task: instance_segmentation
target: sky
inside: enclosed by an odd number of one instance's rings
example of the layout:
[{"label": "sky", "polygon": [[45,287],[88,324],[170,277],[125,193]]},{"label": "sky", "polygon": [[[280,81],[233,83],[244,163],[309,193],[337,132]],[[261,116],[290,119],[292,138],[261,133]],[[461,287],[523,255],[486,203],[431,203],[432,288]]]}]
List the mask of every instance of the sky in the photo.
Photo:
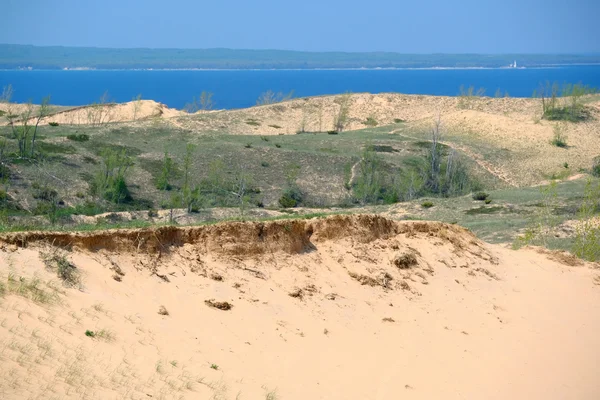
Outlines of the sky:
[{"label": "sky", "polygon": [[297,1],[275,0],[56,0],[0,0],[3,19],[0,29],[0,43],[123,48],[208,48],[275,49],[310,51],[387,51],[405,53],[600,53],[600,0],[555,1],[551,0],[367,0],[305,0]]}]

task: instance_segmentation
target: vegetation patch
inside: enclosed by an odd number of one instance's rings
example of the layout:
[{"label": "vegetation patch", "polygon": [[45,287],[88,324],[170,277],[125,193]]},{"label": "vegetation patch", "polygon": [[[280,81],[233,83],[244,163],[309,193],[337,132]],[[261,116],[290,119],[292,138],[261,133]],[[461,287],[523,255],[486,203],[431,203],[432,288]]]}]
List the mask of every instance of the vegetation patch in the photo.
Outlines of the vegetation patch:
[{"label": "vegetation patch", "polygon": [[378,125],[378,123],[374,117],[369,117],[362,123],[367,126],[374,127]]},{"label": "vegetation patch", "polygon": [[505,208],[500,206],[487,207],[481,206],[482,207],[466,210],[465,213],[467,215],[479,215],[492,214],[500,212]]},{"label": "vegetation patch", "polygon": [[67,135],[67,139],[73,141],[80,142],[84,142],[89,141],[90,138],[89,135],[85,134],[69,134],[71,135]]},{"label": "vegetation patch", "polygon": [[51,304],[59,302],[59,289],[51,283],[44,283],[38,278],[29,279],[25,277],[16,275],[11,272],[8,275],[5,281],[0,283],[0,297],[10,294],[17,295],[31,300],[40,304]]},{"label": "vegetation patch", "polygon": [[485,201],[487,198],[488,200],[489,195],[488,193],[481,191],[474,193],[472,196],[473,199],[479,201]]},{"label": "vegetation patch", "polygon": [[72,287],[78,287],[81,283],[81,278],[79,270],[68,260],[66,255],[57,249],[50,250],[52,251],[40,253],[42,260],[48,269],[56,272],[57,275],[61,280],[65,286]]},{"label": "vegetation patch", "polygon": [[65,145],[61,144],[44,142],[40,141],[38,144],[38,148],[42,153],[65,154],[73,154],[77,153],[76,148],[70,145]]}]

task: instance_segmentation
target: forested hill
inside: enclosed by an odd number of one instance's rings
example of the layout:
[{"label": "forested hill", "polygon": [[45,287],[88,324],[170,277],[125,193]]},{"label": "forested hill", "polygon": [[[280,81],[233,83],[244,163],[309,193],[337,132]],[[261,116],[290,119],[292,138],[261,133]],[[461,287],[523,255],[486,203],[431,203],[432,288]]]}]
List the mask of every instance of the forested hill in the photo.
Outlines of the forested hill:
[{"label": "forested hill", "polygon": [[0,69],[18,69],[22,68],[45,69],[66,69],[79,68],[102,69],[293,69],[344,68],[416,68],[505,67],[516,61],[518,66],[532,67],[556,64],[589,64],[600,63],[600,54],[576,55],[511,54],[501,55],[459,54],[405,54],[385,52],[355,53],[333,52],[307,52],[272,50],[196,49],[124,49],[69,47],[40,47],[36,46],[0,44]]}]

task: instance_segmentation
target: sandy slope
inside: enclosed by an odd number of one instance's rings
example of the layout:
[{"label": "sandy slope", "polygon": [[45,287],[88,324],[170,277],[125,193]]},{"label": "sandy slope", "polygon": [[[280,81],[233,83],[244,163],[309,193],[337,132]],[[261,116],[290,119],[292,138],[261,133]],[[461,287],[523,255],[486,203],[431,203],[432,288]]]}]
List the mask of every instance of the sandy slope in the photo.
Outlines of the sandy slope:
[{"label": "sandy slope", "polygon": [[[83,276],[81,290],[60,287],[60,304],[40,305],[15,294],[6,294],[0,303],[0,396],[4,399],[120,398],[255,399],[480,399],[599,399],[600,291],[598,270],[565,257],[525,250],[517,252],[485,244],[460,227],[428,222],[393,222],[377,216],[337,216],[322,220],[302,220],[267,223],[230,223],[207,227],[71,234],[17,234],[4,236],[0,259],[3,282],[10,271],[16,276],[37,276],[45,282],[56,277],[41,264],[40,251],[49,251],[48,242],[73,248],[67,255]],[[229,301],[234,307],[227,312],[206,306],[205,300]],[[88,338],[85,330],[110,331],[109,338]],[[409,257],[394,264],[394,257],[413,254],[417,263],[411,264]],[[169,316],[157,314],[161,305],[169,311]],[[112,279],[120,268],[121,282]]]},{"label": "sandy slope", "polygon": [[[70,107],[63,110],[51,110],[52,114],[41,121],[42,125],[51,122],[55,122],[65,125],[91,125],[96,126],[109,123],[128,122],[157,117],[164,118],[171,118],[185,114],[184,112],[169,108],[165,105],[152,100],[141,100],[115,104],[95,105],[76,107]],[[19,115],[26,111],[26,105],[20,104],[12,104],[0,103],[0,111],[10,112]],[[33,106],[34,110],[33,114],[37,113],[38,106]]]}]

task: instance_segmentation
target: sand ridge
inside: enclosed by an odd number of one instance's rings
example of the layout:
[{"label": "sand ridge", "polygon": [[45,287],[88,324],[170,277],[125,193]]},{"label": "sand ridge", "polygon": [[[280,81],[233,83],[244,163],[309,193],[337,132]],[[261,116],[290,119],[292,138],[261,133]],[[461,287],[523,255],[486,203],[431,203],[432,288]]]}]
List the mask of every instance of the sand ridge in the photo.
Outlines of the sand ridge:
[{"label": "sand ridge", "polygon": [[[8,274],[47,281],[56,280],[56,274],[45,267],[41,255],[59,251],[82,273],[80,289],[57,286],[57,301],[42,305],[15,293],[0,297],[2,316],[0,326],[0,393],[2,398],[97,398],[282,399],[495,398],[570,398],[591,399],[600,396],[597,358],[600,298],[599,271],[594,264],[565,265],[561,258],[531,249],[514,251],[483,243],[465,229],[455,225],[421,221],[395,222],[376,215],[337,216],[317,219],[264,222],[231,222],[199,227],[167,227],[96,232],[66,233],[27,232],[1,235],[0,274],[6,283]],[[85,335],[86,330],[104,333],[94,338]]]}]

